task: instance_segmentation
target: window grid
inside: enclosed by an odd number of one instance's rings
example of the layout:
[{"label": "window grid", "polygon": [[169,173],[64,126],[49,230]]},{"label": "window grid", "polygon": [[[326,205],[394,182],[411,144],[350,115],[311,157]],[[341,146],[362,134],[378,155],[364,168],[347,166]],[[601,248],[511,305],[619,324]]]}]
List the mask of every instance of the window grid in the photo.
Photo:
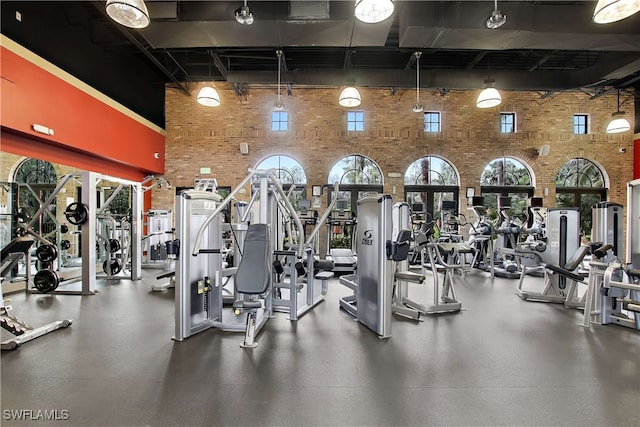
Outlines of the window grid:
[{"label": "window grid", "polygon": [[364,131],[364,111],[347,111],[347,131]]},{"label": "window grid", "polygon": [[575,114],[573,118],[574,135],[575,134],[587,134],[588,132],[588,115],[584,114]]},{"label": "window grid", "polygon": [[515,133],[515,113],[500,113],[500,133]]},{"label": "window grid", "polygon": [[424,112],[424,132],[440,132],[440,112]]},{"label": "window grid", "polygon": [[288,131],[288,112],[284,111],[273,111],[271,121],[271,131]]}]

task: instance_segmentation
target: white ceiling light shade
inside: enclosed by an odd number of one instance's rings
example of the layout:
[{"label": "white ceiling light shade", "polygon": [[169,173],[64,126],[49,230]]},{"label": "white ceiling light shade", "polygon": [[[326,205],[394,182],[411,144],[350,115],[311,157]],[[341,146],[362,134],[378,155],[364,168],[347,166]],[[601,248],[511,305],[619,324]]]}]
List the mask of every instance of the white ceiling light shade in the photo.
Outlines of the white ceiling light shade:
[{"label": "white ceiling light shade", "polygon": [[149,14],[146,5],[143,0],[107,0],[106,5],[106,12],[111,19],[124,26],[138,29],[147,27],[150,22]]},{"label": "white ceiling light shade", "polygon": [[501,96],[498,90],[494,88],[495,80],[491,79],[487,79],[484,83],[484,89],[480,93],[476,101],[476,106],[479,108],[490,108],[501,104],[502,100]]},{"label": "white ceiling light shade", "polygon": [[612,113],[612,119],[607,126],[606,133],[621,133],[630,130],[630,124],[626,118],[624,117],[625,115],[624,111],[620,111]]},{"label": "white ceiling light shade", "polygon": [[343,89],[339,97],[339,105],[350,108],[359,106],[361,103],[361,97],[359,91],[354,87],[350,86]]},{"label": "white ceiling light shade", "polygon": [[620,111],[620,90],[618,90],[617,112],[612,113],[612,120],[608,124],[605,132],[611,134],[616,133],[621,133],[630,130],[631,127],[629,122],[625,117],[624,111]]},{"label": "white ceiling light shade", "polygon": [[423,107],[420,105],[419,96],[419,86],[420,64],[420,58],[422,54],[423,53],[418,51],[413,54],[416,58],[416,105],[412,108],[413,112],[419,113],[423,111]]},{"label": "white ceiling light shade", "polygon": [[507,20],[507,16],[499,11],[497,5],[497,0],[494,0],[494,9],[491,15],[486,22],[486,27],[490,29],[495,29],[500,27],[505,24]]},{"label": "white ceiling light shade", "polygon": [[202,105],[209,107],[216,107],[220,105],[220,97],[216,89],[210,86],[203,86],[198,93],[197,98],[197,102]]},{"label": "white ceiling light shade", "polygon": [[250,10],[247,4],[247,0],[244,0],[244,5],[239,8],[235,10],[235,17],[238,23],[245,25],[251,25],[254,21],[254,15]]},{"label": "white ceiling light shade", "polygon": [[355,17],[362,22],[367,23],[378,23],[383,21],[390,17],[394,11],[394,4],[393,0],[355,0]]},{"label": "white ceiling light shade", "polygon": [[594,10],[593,21],[599,24],[605,24],[615,22],[626,18],[640,11],[640,0],[599,0]]}]

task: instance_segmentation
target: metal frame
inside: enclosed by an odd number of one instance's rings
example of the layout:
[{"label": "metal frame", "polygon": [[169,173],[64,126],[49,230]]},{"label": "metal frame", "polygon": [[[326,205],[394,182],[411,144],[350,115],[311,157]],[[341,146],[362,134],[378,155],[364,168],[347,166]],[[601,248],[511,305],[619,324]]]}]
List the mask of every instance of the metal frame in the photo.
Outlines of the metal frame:
[{"label": "metal frame", "polygon": [[360,260],[356,274],[340,277],[340,283],[353,290],[354,294],[341,298],[339,303],[341,308],[354,317],[361,323],[373,331],[381,338],[391,338],[392,301],[393,297],[393,262],[387,257],[387,243],[392,241],[391,235],[392,229],[392,216],[391,195],[379,195],[365,197],[357,201],[359,221],[356,236],[357,252]]},{"label": "metal frame", "polygon": [[[580,213],[578,208],[548,208],[547,213],[547,251],[558,254],[554,261],[558,267],[564,267],[567,261],[580,247]],[[575,283],[571,282],[566,292],[560,284],[561,278],[545,269],[544,287],[542,291],[523,290],[523,285],[526,268],[522,268],[516,293],[521,299],[541,302],[564,303],[568,299],[575,300]]]}]

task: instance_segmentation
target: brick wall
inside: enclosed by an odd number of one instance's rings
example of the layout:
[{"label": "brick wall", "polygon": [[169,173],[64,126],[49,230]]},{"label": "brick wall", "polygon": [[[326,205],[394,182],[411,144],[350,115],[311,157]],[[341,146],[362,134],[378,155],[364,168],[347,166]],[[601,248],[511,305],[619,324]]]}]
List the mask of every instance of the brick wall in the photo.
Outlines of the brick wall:
[{"label": "brick wall", "polygon": [[[289,132],[270,132],[270,116],[276,97],[276,89],[250,89],[246,99],[237,97],[234,91],[221,85],[217,88],[223,104],[216,108],[203,107],[180,91],[169,87],[166,91],[166,177],[175,186],[192,186],[195,178],[215,177],[220,185],[236,186],[247,173],[247,169],[256,165],[267,156],[281,154],[295,158],[305,169],[309,186],[325,184],[329,170],[343,155],[358,154],[368,156],[381,167],[385,177],[385,192],[390,193],[395,185],[394,202],[404,198],[403,179],[387,177],[390,172],[403,173],[412,162],[425,155],[441,156],[453,164],[459,173],[461,190],[472,185],[479,192],[479,180],[484,166],[496,157],[513,156],[531,167],[536,185],[536,196],[543,196],[546,187],[545,206],[553,206],[555,199],[555,177],[562,164],[573,157],[584,157],[600,165],[608,175],[611,201],[626,204],[625,183],[633,178],[633,133],[608,135],[603,132],[618,102],[614,93],[590,100],[586,94],[578,92],[557,93],[545,98],[535,92],[502,92],[503,104],[485,111],[475,107],[476,91],[451,91],[442,96],[436,91],[421,91],[421,102],[426,111],[441,111],[442,133],[432,134],[422,132],[422,115],[410,111],[415,102],[415,91],[403,90],[394,93],[384,89],[360,89],[363,102],[357,109],[365,112],[365,132],[346,132],[346,109],[337,105],[338,88],[308,89],[293,88],[293,96],[282,97],[289,115]],[[517,132],[513,134],[500,134],[499,129],[499,112],[516,112]],[[589,114],[591,133],[587,135],[573,135],[573,116],[576,112]],[[170,192],[153,190],[153,208],[171,209],[174,201]],[[544,144],[551,145],[548,157],[537,157],[537,151]],[[249,145],[249,155],[242,155],[238,147],[243,141]],[[200,167],[211,167],[211,175],[199,175]],[[627,118],[634,123],[633,112],[627,107]],[[627,148],[625,154],[618,152],[621,147]]]}]

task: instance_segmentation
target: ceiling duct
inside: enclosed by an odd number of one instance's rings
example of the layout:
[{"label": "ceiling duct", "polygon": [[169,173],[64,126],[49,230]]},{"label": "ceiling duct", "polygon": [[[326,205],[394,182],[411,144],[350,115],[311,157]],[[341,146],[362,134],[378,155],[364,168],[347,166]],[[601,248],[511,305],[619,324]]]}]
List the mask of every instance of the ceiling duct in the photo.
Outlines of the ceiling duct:
[{"label": "ceiling duct", "polygon": [[330,20],[330,13],[329,0],[324,1],[291,1],[289,8],[289,20]]}]

